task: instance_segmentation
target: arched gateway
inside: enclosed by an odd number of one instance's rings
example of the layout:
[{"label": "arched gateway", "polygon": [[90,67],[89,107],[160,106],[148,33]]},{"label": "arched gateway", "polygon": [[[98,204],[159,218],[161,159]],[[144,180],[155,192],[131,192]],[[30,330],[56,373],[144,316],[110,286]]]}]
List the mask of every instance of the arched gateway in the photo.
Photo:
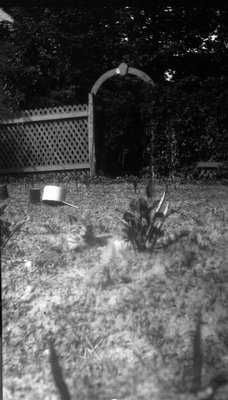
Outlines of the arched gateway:
[{"label": "arched gateway", "polygon": [[8,116],[0,115],[0,173],[8,174],[15,173],[72,170],[90,169],[90,175],[94,176],[96,168],[94,126],[94,102],[97,92],[102,84],[108,79],[116,75],[124,76],[127,74],[131,74],[141,79],[146,83],[153,86],[154,84],[151,78],[143,72],[135,68],[129,67],[123,62],[119,67],[106,72],[95,82],[89,94],[89,104],[75,105],[64,105],[60,107],[54,107],[21,111],[19,114],[13,114]]},{"label": "arched gateway", "polygon": [[96,165],[95,148],[94,125],[94,100],[97,93],[101,85],[108,79],[116,75],[126,76],[124,75],[129,74],[136,76],[144,81],[144,82],[153,86],[155,85],[153,81],[147,74],[136,68],[130,67],[125,63],[121,63],[118,68],[113,69],[108,71],[102,75],[100,77],[94,84],[89,95],[89,100],[88,105],[89,103],[88,116],[88,123],[89,145],[90,172],[91,176],[95,175]]}]

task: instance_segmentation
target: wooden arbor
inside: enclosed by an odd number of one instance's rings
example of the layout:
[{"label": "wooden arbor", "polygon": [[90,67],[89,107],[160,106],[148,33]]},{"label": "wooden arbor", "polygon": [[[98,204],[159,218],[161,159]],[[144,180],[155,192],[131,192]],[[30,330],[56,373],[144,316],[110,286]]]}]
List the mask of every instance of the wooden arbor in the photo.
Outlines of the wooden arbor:
[{"label": "wooden arbor", "polygon": [[136,68],[130,67],[125,63],[121,63],[118,68],[113,69],[108,71],[102,75],[100,77],[95,83],[92,88],[89,94],[88,105],[89,103],[88,116],[88,124],[89,146],[90,170],[90,175],[93,176],[96,171],[96,163],[95,148],[94,115],[94,99],[97,92],[102,84],[108,79],[116,75],[124,76],[127,74],[131,74],[143,80],[144,82],[153,86],[155,85],[153,81],[147,74]]}]

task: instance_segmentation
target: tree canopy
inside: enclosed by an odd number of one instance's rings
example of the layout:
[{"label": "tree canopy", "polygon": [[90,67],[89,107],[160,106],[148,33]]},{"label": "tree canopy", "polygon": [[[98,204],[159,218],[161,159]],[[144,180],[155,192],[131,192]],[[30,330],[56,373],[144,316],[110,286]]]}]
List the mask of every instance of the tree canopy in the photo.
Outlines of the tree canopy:
[{"label": "tree canopy", "polygon": [[121,8],[103,7],[68,7],[64,8],[28,7],[11,8],[7,10],[15,19],[14,27],[9,36],[9,61],[5,75],[7,92],[17,106],[32,107],[40,102],[53,104],[65,102],[69,103],[87,101],[87,94],[96,79],[103,73],[124,61],[130,65],[143,70],[152,77],[154,81],[158,83],[163,82],[166,74],[172,77],[174,81],[194,75],[204,79],[209,76],[218,77],[227,73],[227,10],[225,6],[219,8],[216,4],[206,7],[199,3],[198,7],[178,5],[170,7],[158,2],[154,8],[126,7]]}]

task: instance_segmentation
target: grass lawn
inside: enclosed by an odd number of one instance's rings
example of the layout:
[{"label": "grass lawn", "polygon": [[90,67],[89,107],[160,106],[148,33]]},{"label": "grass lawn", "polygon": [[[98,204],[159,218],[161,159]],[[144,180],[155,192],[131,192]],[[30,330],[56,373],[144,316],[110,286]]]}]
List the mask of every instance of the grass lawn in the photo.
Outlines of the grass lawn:
[{"label": "grass lawn", "polygon": [[[127,210],[129,201],[135,197],[133,185],[126,183],[80,185],[77,191],[75,183],[67,182],[67,201],[78,206],[78,210],[65,205],[54,207],[45,204],[37,205],[29,203],[29,188],[16,181],[8,185],[10,200],[3,217],[12,222],[29,218],[19,233],[15,234],[2,251],[1,259],[3,324],[3,399],[50,400],[60,399],[60,395],[55,385],[51,368],[48,341],[52,339],[72,400],[170,400],[186,400],[199,399],[199,395],[191,393],[194,371],[193,345],[198,313],[202,310],[202,387],[207,387],[218,372],[228,371],[228,188],[221,185],[183,185],[169,191],[167,199],[170,203],[170,210],[175,210],[164,223],[165,235],[153,252],[137,252],[126,245],[121,247],[122,214],[119,210]],[[86,244],[80,239],[89,212],[95,234],[105,239]],[[228,384],[218,388],[213,399],[218,400],[228,399]],[[145,198],[145,184],[140,183],[137,196]],[[156,197],[161,198],[164,187],[158,184]],[[183,230],[189,234],[176,239]]]}]

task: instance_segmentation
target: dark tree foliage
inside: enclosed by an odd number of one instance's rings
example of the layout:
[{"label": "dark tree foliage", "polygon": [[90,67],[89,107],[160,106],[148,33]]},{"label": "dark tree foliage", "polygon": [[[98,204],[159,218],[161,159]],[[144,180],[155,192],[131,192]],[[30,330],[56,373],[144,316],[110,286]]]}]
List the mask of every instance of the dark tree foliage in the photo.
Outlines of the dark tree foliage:
[{"label": "dark tree foliage", "polygon": [[[151,139],[151,132],[153,140],[152,153],[156,172],[163,174],[167,174],[172,168],[179,173],[186,166],[199,160],[206,161],[212,158],[216,161],[225,161],[228,157],[227,135],[228,119],[227,111],[228,103],[228,78],[224,76],[218,78],[212,77],[202,80],[197,77],[189,76],[189,77],[178,81],[173,85],[169,83],[165,83],[156,87],[153,92],[148,94],[148,98],[152,98],[152,101],[146,101],[143,105],[143,114],[148,115],[148,125],[146,131],[146,142],[149,143]],[[149,160],[145,163],[148,164]]]},{"label": "dark tree foliage", "polygon": [[[205,149],[205,135],[212,136],[214,144],[219,144],[227,128],[226,108],[227,104],[227,46],[228,40],[227,29],[228,23],[226,2],[208,2],[207,8],[202,2],[170,2],[168,7],[164,2],[155,1],[151,7],[143,1],[141,6],[115,7],[88,7],[84,6],[59,8],[36,7],[10,8],[5,10],[14,18],[15,22],[8,39],[8,64],[3,75],[5,90],[11,109],[57,106],[65,104],[87,103],[88,93],[96,80],[106,71],[117,67],[122,61],[145,72],[156,82],[156,86],[152,91],[144,84],[131,77],[113,78],[102,85],[96,97],[96,135],[98,167],[105,170],[111,159],[114,171],[137,172],[149,162],[151,155],[156,161],[156,169],[163,173],[171,168],[179,169],[191,161],[207,158],[209,149]],[[167,74],[171,77],[167,81]]]}]

